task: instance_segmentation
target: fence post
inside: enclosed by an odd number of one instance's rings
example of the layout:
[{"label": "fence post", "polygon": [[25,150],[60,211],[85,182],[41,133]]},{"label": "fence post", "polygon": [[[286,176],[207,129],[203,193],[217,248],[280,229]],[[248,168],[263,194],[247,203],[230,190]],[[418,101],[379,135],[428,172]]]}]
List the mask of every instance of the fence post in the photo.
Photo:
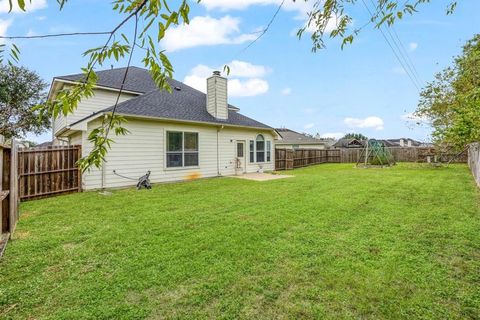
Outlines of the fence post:
[{"label": "fence post", "polygon": [[10,172],[10,195],[9,193],[10,201],[10,212],[9,216],[10,220],[10,234],[13,234],[15,228],[19,217],[18,212],[18,205],[19,201],[18,192],[18,166],[17,168],[18,162],[18,144],[13,138],[12,143],[11,151]]}]

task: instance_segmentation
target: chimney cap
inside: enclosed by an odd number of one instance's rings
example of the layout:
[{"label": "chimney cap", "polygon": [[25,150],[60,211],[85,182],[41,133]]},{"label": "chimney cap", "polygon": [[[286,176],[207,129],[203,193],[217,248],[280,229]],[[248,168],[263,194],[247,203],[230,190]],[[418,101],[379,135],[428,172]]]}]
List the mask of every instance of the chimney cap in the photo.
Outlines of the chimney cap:
[{"label": "chimney cap", "polygon": [[213,70],[213,75],[218,76],[222,75],[221,74],[221,72],[217,70],[215,70],[214,72]]}]

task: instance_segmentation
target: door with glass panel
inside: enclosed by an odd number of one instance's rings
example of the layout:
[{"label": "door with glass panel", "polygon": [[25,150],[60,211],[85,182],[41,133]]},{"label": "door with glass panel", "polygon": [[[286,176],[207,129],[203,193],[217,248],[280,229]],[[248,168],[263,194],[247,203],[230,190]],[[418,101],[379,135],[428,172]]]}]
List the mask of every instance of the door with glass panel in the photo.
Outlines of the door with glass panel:
[{"label": "door with glass panel", "polygon": [[237,141],[236,144],[236,173],[238,174],[245,173],[246,171],[246,167],[245,148],[245,141]]}]

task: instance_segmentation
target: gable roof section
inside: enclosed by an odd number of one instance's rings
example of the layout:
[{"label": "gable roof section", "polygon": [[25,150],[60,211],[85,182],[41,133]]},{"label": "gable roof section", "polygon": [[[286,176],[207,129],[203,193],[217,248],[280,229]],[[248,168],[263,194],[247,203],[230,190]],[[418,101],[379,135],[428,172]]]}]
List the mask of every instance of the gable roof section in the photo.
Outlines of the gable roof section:
[{"label": "gable roof section", "polygon": [[365,141],[361,140],[346,138],[341,138],[334,144],[333,145],[334,147],[341,148],[355,148],[362,147],[365,145]]},{"label": "gable roof section", "polygon": [[[127,76],[127,81],[123,89],[138,92],[144,94],[118,104],[116,112],[120,114],[125,115],[163,119],[228,125],[269,129],[273,129],[267,125],[245,116],[237,112],[238,108],[229,105],[228,116],[228,120],[223,120],[217,119],[208,113],[206,107],[206,94],[174,79],[167,80],[172,88],[172,93],[163,90],[159,90],[151,78],[150,74],[147,70],[136,67],[132,67]],[[99,77],[97,84],[101,86],[117,89],[119,89],[126,68],[120,68],[96,72]],[[99,111],[69,125],[71,126],[75,125],[99,114],[112,111],[114,106],[112,106]],[[83,74],[76,75],[57,77],[57,79],[72,81],[81,81],[83,78]]]},{"label": "gable roof section", "polygon": [[276,131],[281,135],[282,139],[281,141],[277,141],[276,144],[327,144],[327,142],[323,140],[314,138],[298,132],[285,128],[277,128]]},{"label": "gable roof section", "polygon": [[[127,76],[123,90],[144,93],[157,89],[156,85],[149,73],[148,70],[136,67],[130,67]],[[115,68],[115,69],[96,71],[98,78],[97,85],[114,89],[120,89],[126,68]],[[70,75],[60,76],[53,78],[56,79],[78,82],[84,80],[85,76],[83,73]],[[176,81],[172,80],[173,87]]]}]

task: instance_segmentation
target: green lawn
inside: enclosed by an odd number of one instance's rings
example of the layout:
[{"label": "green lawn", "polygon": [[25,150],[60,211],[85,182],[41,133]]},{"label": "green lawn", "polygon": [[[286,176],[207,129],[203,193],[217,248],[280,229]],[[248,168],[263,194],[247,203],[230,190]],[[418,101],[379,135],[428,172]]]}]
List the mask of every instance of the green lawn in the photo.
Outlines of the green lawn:
[{"label": "green lawn", "polygon": [[24,203],[16,232],[0,264],[0,318],[101,319],[167,318],[282,319],[338,318],[402,319],[472,319],[480,317],[480,195],[466,166],[460,165],[447,168],[422,168],[412,164],[383,169],[356,169],[350,164],[328,164],[289,172],[294,178],[263,182],[226,178],[207,179],[184,183],[156,185],[152,191],[119,190],[108,196],[88,192]]}]

